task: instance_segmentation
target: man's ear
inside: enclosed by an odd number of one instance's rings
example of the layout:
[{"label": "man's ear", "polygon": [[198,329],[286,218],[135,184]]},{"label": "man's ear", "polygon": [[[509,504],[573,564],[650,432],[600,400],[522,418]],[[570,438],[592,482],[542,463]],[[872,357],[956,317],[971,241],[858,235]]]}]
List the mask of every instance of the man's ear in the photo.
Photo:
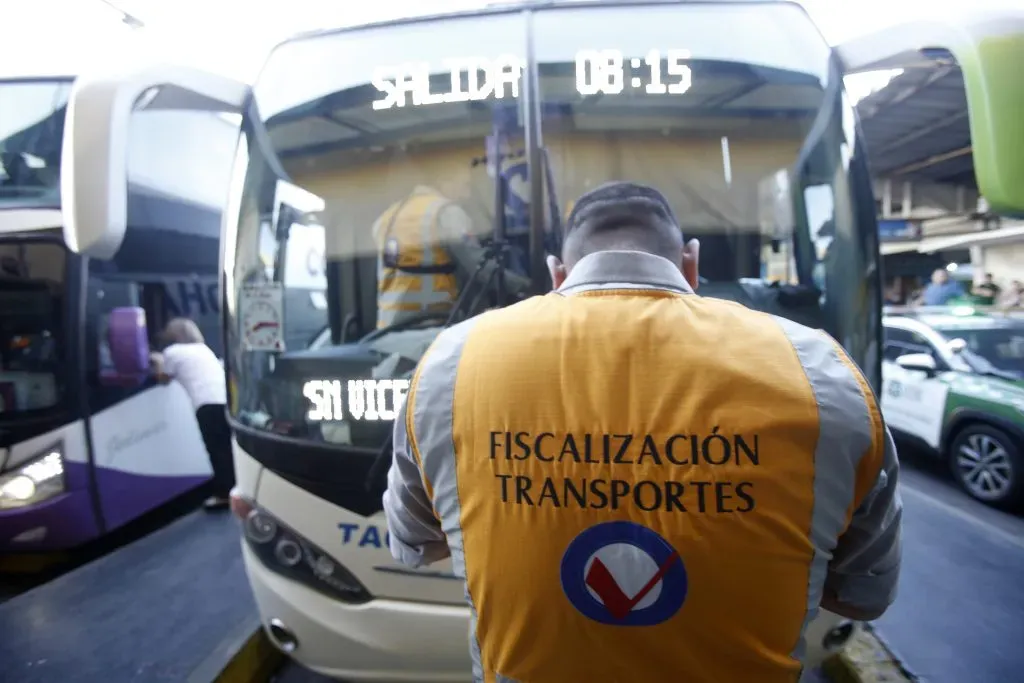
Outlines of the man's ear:
[{"label": "man's ear", "polygon": [[697,291],[699,283],[699,252],[700,244],[698,239],[691,239],[684,245],[682,259],[681,269],[684,277],[694,291]]},{"label": "man's ear", "polygon": [[558,258],[552,255],[546,256],[546,262],[553,285],[553,289],[559,289],[564,282],[567,276],[567,271],[565,267]]}]

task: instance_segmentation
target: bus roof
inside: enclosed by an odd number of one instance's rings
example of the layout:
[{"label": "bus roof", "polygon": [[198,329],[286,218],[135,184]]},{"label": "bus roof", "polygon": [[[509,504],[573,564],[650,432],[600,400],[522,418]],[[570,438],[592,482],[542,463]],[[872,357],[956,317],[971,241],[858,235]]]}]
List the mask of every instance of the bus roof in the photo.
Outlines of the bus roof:
[{"label": "bus roof", "polygon": [[383,19],[299,32],[281,41],[278,45],[310,38],[358,30],[466,17],[497,15],[520,12],[527,9],[566,8],[587,8],[630,5],[645,6],[656,6],[690,4],[791,4],[806,10],[798,0],[513,0],[509,2],[494,2],[470,8],[461,8],[444,11],[433,11],[425,13]]}]

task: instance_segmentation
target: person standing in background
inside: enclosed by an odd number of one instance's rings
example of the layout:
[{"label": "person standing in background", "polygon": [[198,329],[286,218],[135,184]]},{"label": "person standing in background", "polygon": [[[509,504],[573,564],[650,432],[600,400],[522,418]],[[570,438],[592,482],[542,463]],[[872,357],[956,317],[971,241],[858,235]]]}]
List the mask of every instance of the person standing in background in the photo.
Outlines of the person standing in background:
[{"label": "person standing in background", "polygon": [[951,279],[948,272],[944,269],[937,269],[932,274],[931,283],[924,290],[918,303],[928,306],[944,306],[951,300],[963,295],[963,291],[960,285]]},{"label": "person standing in background", "polygon": [[223,364],[206,344],[202,334],[195,322],[186,318],[176,318],[169,321],[159,338],[160,352],[151,356],[152,368],[157,381],[166,384],[173,380],[178,381],[186,391],[194,407],[197,420],[213,471],[213,493],[203,504],[208,510],[223,509],[228,505],[230,492],[235,483],[232,448],[232,435],[226,419],[226,384]]},{"label": "person standing in background", "polygon": [[972,295],[977,298],[981,305],[994,305],[1002,292],[1002,288],[995,283],[992,273],[986,273],[982,282],[975,285],[972,289]]},{"label": "person standing in background", "polygon": [[1000,307],[1005,309],[1024,308],[1024,283],[1020,280],[1013,280],[1007,290],[1000,295],[998,302]]}]

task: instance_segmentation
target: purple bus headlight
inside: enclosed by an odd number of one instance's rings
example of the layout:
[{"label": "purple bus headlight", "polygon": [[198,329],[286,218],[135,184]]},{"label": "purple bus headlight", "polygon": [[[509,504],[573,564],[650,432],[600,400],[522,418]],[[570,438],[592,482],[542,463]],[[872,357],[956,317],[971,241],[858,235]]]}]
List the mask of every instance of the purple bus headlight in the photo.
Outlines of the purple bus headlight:
[{"label": "purple bus headlight", "polygon": [[13,470],[0,476],[0,510],[10,510],[34,505],[47,500],[64,492],[66,488],[63,455],[63,443],[57,443],[41,452],[32,459]]}]

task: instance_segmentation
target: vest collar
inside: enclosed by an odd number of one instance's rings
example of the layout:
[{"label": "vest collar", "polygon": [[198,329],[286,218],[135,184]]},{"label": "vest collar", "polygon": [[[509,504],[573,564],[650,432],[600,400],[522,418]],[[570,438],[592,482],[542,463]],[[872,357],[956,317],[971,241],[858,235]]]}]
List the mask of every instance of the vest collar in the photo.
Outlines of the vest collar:
[{"label": "vest collar", "polygon": [[633,251],[603,251],[590,254],[579,260],[557,292],[561,294],[570,294],[588,290],[617,288],[634,289],[659,289],[688,294],[694,293],[677,266],[667,259],[649,253]]}]

